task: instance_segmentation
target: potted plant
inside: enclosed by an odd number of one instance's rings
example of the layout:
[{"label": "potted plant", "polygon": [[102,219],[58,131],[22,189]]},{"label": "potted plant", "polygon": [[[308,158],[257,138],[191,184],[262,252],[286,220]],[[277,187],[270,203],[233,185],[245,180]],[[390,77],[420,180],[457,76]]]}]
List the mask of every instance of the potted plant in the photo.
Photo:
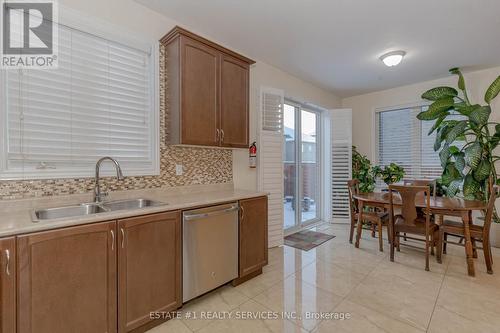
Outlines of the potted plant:
[{"label": "potted plant", "polygon": [[360,180],[359,187],[360,192],[365,193],[373,192],[375,185],[375,178],[373,174],[370,160],[365,156],[360,154],[354,145],[352,148],[352,178]]},{"label": "potted plant", "polygon": [[385,184],[389,185],[398,182],[402,180],[405,174],[405,172],[404,168],[400,166],[395,163],[390,163],[392,164],[388,165],[383,168],[379,166],[377,166],[373,167],[373,173],[375,177],[381,177]]},{"label": "potted plant", "polygon": [[[446,195],[451,197],[458,196],[468,199],[489,200],[489,187],[494,184],[500,184],[496,167],[496,163],[500,157],[494,153],[500,142],[500,123],[490,121],[491,110],[491,102],[500,93],[500,76],[491,84],[485,93],[484,100],[487,105],[475,104],[470,101],[467,92],[464,78],[459,68],[452,68],[449,72],[458,76],[458,90],[452,87],[443,86],[430,89],[423,94],[422,98],[433,102],[426,111],[420,113],[417,118],[424,121],[435,121],[428,135],[436,132],[434,150],[438,151],[443,169],[441,180]],[[500,220],[495,210],[493,220],[499,224]],[[500,228],[495,225],[491,227],[498,229],[497,233],[500,235]],[[500,241],[500,236],[496,238]]]}]

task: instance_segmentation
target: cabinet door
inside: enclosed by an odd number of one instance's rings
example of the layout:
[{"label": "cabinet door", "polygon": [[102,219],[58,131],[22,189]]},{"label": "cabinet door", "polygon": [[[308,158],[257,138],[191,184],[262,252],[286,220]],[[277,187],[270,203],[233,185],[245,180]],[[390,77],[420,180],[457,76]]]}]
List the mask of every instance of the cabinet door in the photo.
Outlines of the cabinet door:
[{"label": "cabinet door", "polygon": [[18,299],[17,324],[19,333],[84,333],[93,332],[97,333],[116,332],[116,241],[116,222],[102,223],[68,228],[31,234],[18,237],[17,241],[18,259]]},{"label": "cabinet door", "polygon": [[150,312],[166,312],[174,310],[182,306],[181,263],[181,235],[180,212],[171,212],[121,220],[118,223],[119,235],[119,261],[118,265],[119,275],[118,281],[119,287],[119,333],[128,332],[151,321]]},{"label": "cabinet door", "polygon": [[0,270],[0,333],[16,333],[16,291],[15,287],[16,283],[16,258],[15,237],[0,239],[0,261],[1,265]]},{"label": "cabinet door", "polygon": [[227,55],[221,54],[221,61],[220,96],[221,106],[220,110],[221,134],[221,142],[222,146],[248,148],[249,114],[249,68],[248,64]]},{"label": "cabinet door", "polygon": [[256,271],[267,265],[268,259],[268,246],[267,242],[268,236],[268,227],[267,218],[268,214],[267,197],[260,197],[240,201],[240,255],[239,270],[240,278]]},{"label": "cabinet door", "polygon": [[181,37],[181,111],[181,144],[204,145],[209,145],[214,146],[219,144],[219,139],[217,135],[218,123],[218,98],[217,94],[218,88],[218,74],[219,70],[218,59],[218,51],[209,47],[202,43],[190,39],[186,37]]}]

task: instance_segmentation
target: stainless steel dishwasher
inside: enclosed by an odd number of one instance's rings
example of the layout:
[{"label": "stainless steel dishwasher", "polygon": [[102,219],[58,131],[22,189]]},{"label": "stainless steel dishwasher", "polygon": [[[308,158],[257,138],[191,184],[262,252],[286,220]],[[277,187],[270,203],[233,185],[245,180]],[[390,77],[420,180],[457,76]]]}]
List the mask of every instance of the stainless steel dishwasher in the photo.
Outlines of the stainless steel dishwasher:
[{"label": "stainless steel dishwasher", "polygon": [[185,302],[216,288],[238,277],[238,225],[239,221],[238,216],[239,207],[237,202],[183,212],[183,301]]}]

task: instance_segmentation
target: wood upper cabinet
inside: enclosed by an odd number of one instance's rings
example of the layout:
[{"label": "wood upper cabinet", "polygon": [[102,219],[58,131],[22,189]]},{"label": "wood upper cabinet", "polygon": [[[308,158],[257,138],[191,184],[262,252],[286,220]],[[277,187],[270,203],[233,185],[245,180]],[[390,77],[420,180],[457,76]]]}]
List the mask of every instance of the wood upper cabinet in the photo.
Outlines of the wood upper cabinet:
[{"label": "wood upper cabinet", "polygon": [[179,27],[175,28],[162,38],[161,42],[165,49],[165,94],[167,137],[167,143],[211,146],[234,147],[248,148],[249,116],[249,68],[254,61]]},{"label": "wood upper cabinet", "polygon": [[0,318],[0,333],[16,333],[16,253],[15,238],[13,237],[0,239]]},{"label": "wood upper cabinet", "polygon": [[197,41],[182,36],[180,40],[181,64],[181,119],[182,143],[196,145],[218,145],[217,130],[219,128],[218,111],[218,87],[217,87],[219,67],[219,55],[217,51]]},{"label": "wood upper cabinet", "polygon": [[220,112],[221,146],[243,148],[248,147],[249,139],[249,69],[248,64],[236,58],[224,54],[220,54]]},{"label": "wood upper cabinet", "polygon": [[170,212],[120,220],[118,222],[119,239],[118,270],[118,299],[119,305],[118,320],[119,332],[129,332],[152,321],[150,317],[150,312],[166,312],[174,310],[182,306],[182,292],[181,236],[181,223],[180,212]]},{"label": "wood upper cabinet", "polygon": [[268,263],[268,201],[267,197],[259,197],[250,199],[240,200],[240,222],[239,277],[241,278],[247,275],[255,272],[259,270]]},{"label": "wood upper cabinet", "polygon": [[96,224],[74,227],[25,235],[17,238],[18,271],[17,296],[17,323],[18,333],[89,333],[116,332],[117,305],[116,284],[117,279],[116,274],[116,222],[105,222]]}]

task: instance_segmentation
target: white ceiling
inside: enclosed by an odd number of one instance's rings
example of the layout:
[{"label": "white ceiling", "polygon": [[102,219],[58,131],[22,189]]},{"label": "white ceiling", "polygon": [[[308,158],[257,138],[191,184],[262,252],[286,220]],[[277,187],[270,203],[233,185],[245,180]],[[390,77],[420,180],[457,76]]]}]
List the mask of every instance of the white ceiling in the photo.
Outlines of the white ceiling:
[{"label": "white ceiling", "polygon": [[[485,68],[500,65],[500,0],[209,0],[135,0],[146,6],[249,56],[277,67],[343,97],[400,86],[445,76],[450,67]],[[394,68],[386,68],[378,58],[386,52],[400,49],[408,52],[402,64]]]}]

